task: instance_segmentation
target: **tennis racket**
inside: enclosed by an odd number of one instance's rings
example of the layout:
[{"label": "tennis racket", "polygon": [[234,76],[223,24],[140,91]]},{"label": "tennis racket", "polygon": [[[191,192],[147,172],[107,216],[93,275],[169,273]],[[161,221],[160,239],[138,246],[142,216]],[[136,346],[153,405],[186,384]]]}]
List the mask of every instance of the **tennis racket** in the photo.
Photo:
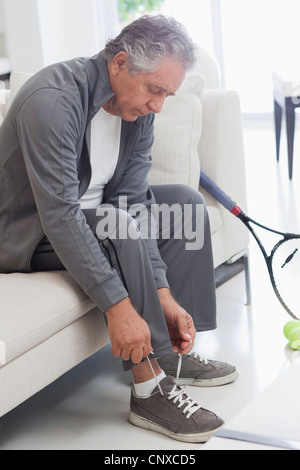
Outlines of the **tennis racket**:
[{"label": "tennis racket", "polygon": [[[238,204],[234,201],[209,178],[205,173],[201,172],[200,185],[230,212],[235,216],[240,219],[253,235],[264,257],[273,289],[278,299],[283,307],[292,318],[298,320],[297,315],[300,315],[300,235],[289,233],[283,233],[265,226],[248,217]],[[264,246],[251,224],[253,224],[267,231],[280,236],[279,240],[274,246],[269,256]]]}]

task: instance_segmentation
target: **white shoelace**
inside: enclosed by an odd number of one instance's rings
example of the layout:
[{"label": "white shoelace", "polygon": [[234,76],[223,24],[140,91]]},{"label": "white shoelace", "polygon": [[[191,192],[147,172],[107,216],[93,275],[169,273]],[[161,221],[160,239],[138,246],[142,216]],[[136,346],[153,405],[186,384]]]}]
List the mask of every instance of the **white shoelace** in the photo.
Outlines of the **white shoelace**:
[{"label": "white shoelace", "polygon": [[[204,362],[205,365],[208,365],[208,360],[200,355],[194,352],[190,352],[185,355],[189,356],[194,355],[194,359],[199,359],[199,362]],[[183,356],[180,354],[178,354],[179,359],[178,361],[176,377],[176,383],[178,383],[178,380],[180,375],[182,364]]]},{"label": "white shoelace", "polygon": [[[169,393],[169,397],[166,398],[169,400],[173,400],[173,404],[178,404],[179,409],[185,405],[186,405],[185,409],[183,410],[183,414],[186,414],[186,419],[189,419],[195,412],[201,408],[201,405],[197,404],[193,399],[186,394],[187,387],[180,387],[176,384],[173,388]],[[148,362],[154,377],[155,377],[161,395],[164,396],[164,394],[161,386],[153,368],[150,360],[148,356],[147,360]],[[180,369],[178,369],[180,374],[181,365],[182,361],[182,357],[183,356],[179,355]],[[186,397],[182,397],[185,393]],[[197,358],[198,354],[194,357]],[[201,362],[204,360],[201,358]],[[178,381],[178,376],[177,379]]]},{"label": "white shoelace", "polygon": [[191,415],[201,408],[201,405],[198,405],[192,398],[187,395],[183,398],[183,393],[184,395],[188,387],[183,387],[179,388],[176,384],[172,390],[169,394],[168,400],[173,400],[173,403],[176,404],[178,403],[179,410],[182,406],[187,405],[185,409],[183,410],[183,414],[186,414],[186,419],[189,419]]},{"label": "white shoelace", "polygon": [[[160,383],[156,375],[150,360],[148,356],[147,359],[147,360],[152,372],[154,377],[155,377],[157,384],[157,385],[162,396],[164,395],[162,389],[160,385]],[[151,354],[154,354],[152,351]]]}]

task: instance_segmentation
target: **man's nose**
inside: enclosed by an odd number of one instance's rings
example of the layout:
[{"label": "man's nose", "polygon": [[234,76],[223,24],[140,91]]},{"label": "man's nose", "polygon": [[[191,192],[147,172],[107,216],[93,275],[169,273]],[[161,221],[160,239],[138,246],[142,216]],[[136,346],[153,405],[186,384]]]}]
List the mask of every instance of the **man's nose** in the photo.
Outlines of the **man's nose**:
[{"label": "man's nose", "polygon": [[148,106],[151,111],[157,114],[160,113],[163,107],[166,97],[165,95],[161,95],[153,98],[148,102]]}]

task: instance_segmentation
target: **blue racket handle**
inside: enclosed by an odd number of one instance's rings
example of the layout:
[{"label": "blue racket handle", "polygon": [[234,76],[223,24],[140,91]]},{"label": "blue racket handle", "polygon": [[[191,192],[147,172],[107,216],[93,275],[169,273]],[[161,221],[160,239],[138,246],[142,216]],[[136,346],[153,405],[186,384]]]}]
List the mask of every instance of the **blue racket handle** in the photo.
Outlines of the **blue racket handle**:
[{"label": "blue racket handle", "polygon": [[237,216],[243,211],[238,204],[234,201],[220,188],[202,171],[201,172],[200,181],[200,185],[212,196],[220,203],[230,212],[234,215]]}]

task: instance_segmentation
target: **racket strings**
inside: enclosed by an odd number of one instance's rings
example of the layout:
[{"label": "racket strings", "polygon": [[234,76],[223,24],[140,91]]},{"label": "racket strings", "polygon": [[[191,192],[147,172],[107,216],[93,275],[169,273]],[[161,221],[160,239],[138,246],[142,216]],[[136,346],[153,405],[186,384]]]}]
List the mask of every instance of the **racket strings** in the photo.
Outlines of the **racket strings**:
[{"label": "racket strings", "polygon": [[292,314],[298,317],[300,316],[300,239],[292,239],[286,241],[279,245],[273,255],[272,262],[272,269],[277,291],[281,299]]}]

